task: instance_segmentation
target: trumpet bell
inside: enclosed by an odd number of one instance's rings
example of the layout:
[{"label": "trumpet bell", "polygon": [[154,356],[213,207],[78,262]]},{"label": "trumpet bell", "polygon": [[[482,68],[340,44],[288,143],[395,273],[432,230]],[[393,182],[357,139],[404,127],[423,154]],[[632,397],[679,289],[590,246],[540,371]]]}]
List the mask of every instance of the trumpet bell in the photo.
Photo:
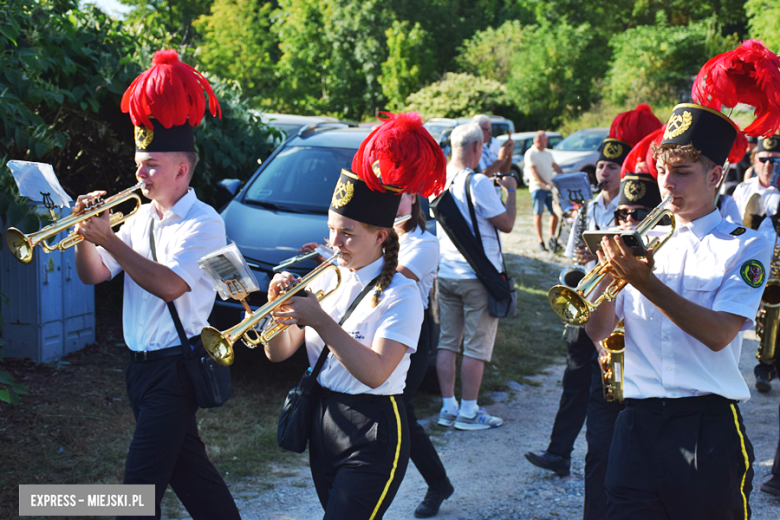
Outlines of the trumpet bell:
[{"label": "trumpet bell", "polygon": [[561,284],[575,289],[587,274],[587,270],[583,265],[575,264],[563,269],[559,277]]},{"label": "trumpet bell", "polygon": [[29,264],[32,260],[34,247],[29,238],[16,228],[10,227],[6,233],[6,242],[11,252],[17,260],[25,264]]},{"label": "trumpet bell", "polygon": [[563,285],[555,285],[548,293],[548,299],[553,311],[567,323],[576,326],[582,326],[586,324],[590,317],[591,311],[591,307],[587,301],[574,289]]},{"label": "trumpet bell", "polygon": [[225,366],[229,366],[233,364],[234,358],[234,353],[233,346],[228,342],[220,331],[212,327],[205,327],[201,332],[201,340],[207,353],[218,363]]}]

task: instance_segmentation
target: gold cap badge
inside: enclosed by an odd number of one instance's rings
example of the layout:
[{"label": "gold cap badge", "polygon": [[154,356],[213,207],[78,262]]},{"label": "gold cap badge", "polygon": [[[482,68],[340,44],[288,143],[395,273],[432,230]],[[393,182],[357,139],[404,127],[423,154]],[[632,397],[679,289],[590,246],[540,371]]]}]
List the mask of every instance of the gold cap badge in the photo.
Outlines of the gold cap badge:
[{"label": "gold cap badge", "polygon": [[682,115],[673,113],[669,120],[666,130],[663,137],[663,140],[672,139],[686,132],[692,123],[692,114],[688,111],[684,111]]},{"label": "gold cap badge", "polygon": [[153,130],[148,128],[144,126],[136,126],[134,130],[134,136],[136,147],[141,150],[145,150],[151,143],[153,139],[154,135]]},{"label": "gold cap badge", "polygon": [[335,208],[340,208],[348,204],[351,200],[354,194],[354,185],[349,181],[343,182],[339,180],[335,188],[332,198],[331,205]]}]

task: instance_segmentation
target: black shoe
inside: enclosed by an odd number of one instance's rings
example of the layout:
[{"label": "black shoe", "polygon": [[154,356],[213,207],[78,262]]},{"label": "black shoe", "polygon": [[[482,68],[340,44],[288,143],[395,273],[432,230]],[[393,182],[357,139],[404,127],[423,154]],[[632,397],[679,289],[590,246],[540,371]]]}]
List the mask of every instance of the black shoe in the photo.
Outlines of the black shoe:
[{"label": "black shoe", "polygon": [[414,512],[415,518],[428,518],[436,516],[443,501],[450,497],[454,493],[454,488],[446,476],[444,484],[437,488],[429,487],[424,499]]},{"label": "black shoe", "polygon": [[526,459],[534,465],[540,468],[552,471],[560,477],[564,477],[570,475],[570,467],[571,459],[550,453],[546,451],[540,454],[529,452],[525,454]]},{"label": "black shoe", "polygon": [[539,246],[538,247],[540,251],[547,251],[547,247],[546,249],[544,242],[539,242]]},{"label": "black shoe", "polygon": [[773,476],[770,480],[760,485],[759,489],[763,492],[773,495],[780,498],[780,476]]},{"label": "black shoe", "polygon": [[768,393],[771,389],[771,385],[769,377],[765,373],[760,373],[756,375],[756,379],[755,386],[759,393]]},{"label": "black shoe", "polygon": [[553,253],[557,253],[563,250],[563,249],[555,237],[551,237],[549,240],[549,251]]}]

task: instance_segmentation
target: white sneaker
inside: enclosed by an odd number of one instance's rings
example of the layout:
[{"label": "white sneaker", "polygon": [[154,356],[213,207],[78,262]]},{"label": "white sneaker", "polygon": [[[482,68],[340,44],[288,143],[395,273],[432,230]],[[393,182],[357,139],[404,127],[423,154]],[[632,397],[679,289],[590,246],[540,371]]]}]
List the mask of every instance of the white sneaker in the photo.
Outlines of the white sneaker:
[{"label": "white sneaker", "polygon": [[480,430],[494,428],[501,426],[504,422],[501,418],[488,414],[484,408],[480,407],[477,413],[474,417],[469,418],[459,413],[454,423],[454,428],[461,430]]},{"label": "white sneaker", "polygon": [[456,415],[447,413],[442,409],[439,414],[438,425],[446,427],[452,427],[456,420]]}]

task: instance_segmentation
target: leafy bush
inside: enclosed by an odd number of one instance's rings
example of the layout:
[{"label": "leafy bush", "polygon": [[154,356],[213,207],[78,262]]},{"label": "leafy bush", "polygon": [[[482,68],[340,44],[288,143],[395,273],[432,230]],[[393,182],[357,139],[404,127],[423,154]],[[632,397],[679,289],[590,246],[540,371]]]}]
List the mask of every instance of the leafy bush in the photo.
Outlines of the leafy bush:
[{"label": "leafy bush", "polygon": [[777,31],[780,26],[780,0],[747,0],[744,5],[747,15],[749,19],[748,23],[751,37],[759,39],[771,50],[776,53],[780,51],[780,33]]},{"label": "leafy bush", "polygon": [[461,71],[488,79],[497,81],[502,83],[506,82],[511,72],[512,57],[519,51],[532,33],[534,26],[524,26],[517,20],[509,20],[496,29],[489,27],[483,31],[479,31],[471,38],[465,41],[456,60]]},{"label": "leafy bush", "polygon": [[463,73],[449,73],[440,81],[432,84],[407,97],[405,110],[414,110],[420,112],[425,119],[432,117],[448,117],[452,118],[472,116],[481,113],[500,115],[516,121],[520,116],[512,105],[505,86],[498,82]]},{"label": "leafy bush", "polygon": [[400,22],[394,19],[392,27],[384,32],[387,38],[388,58],[382,65],[382,75],[379,79],[384,95],[388,101],[387,109],[394,110],[402,107],[407,97],[421,87],[423,83],[431,77],[433,70],[433,55],[429,36],[421,27],[418,22],[409,31],[409,22]]}]

